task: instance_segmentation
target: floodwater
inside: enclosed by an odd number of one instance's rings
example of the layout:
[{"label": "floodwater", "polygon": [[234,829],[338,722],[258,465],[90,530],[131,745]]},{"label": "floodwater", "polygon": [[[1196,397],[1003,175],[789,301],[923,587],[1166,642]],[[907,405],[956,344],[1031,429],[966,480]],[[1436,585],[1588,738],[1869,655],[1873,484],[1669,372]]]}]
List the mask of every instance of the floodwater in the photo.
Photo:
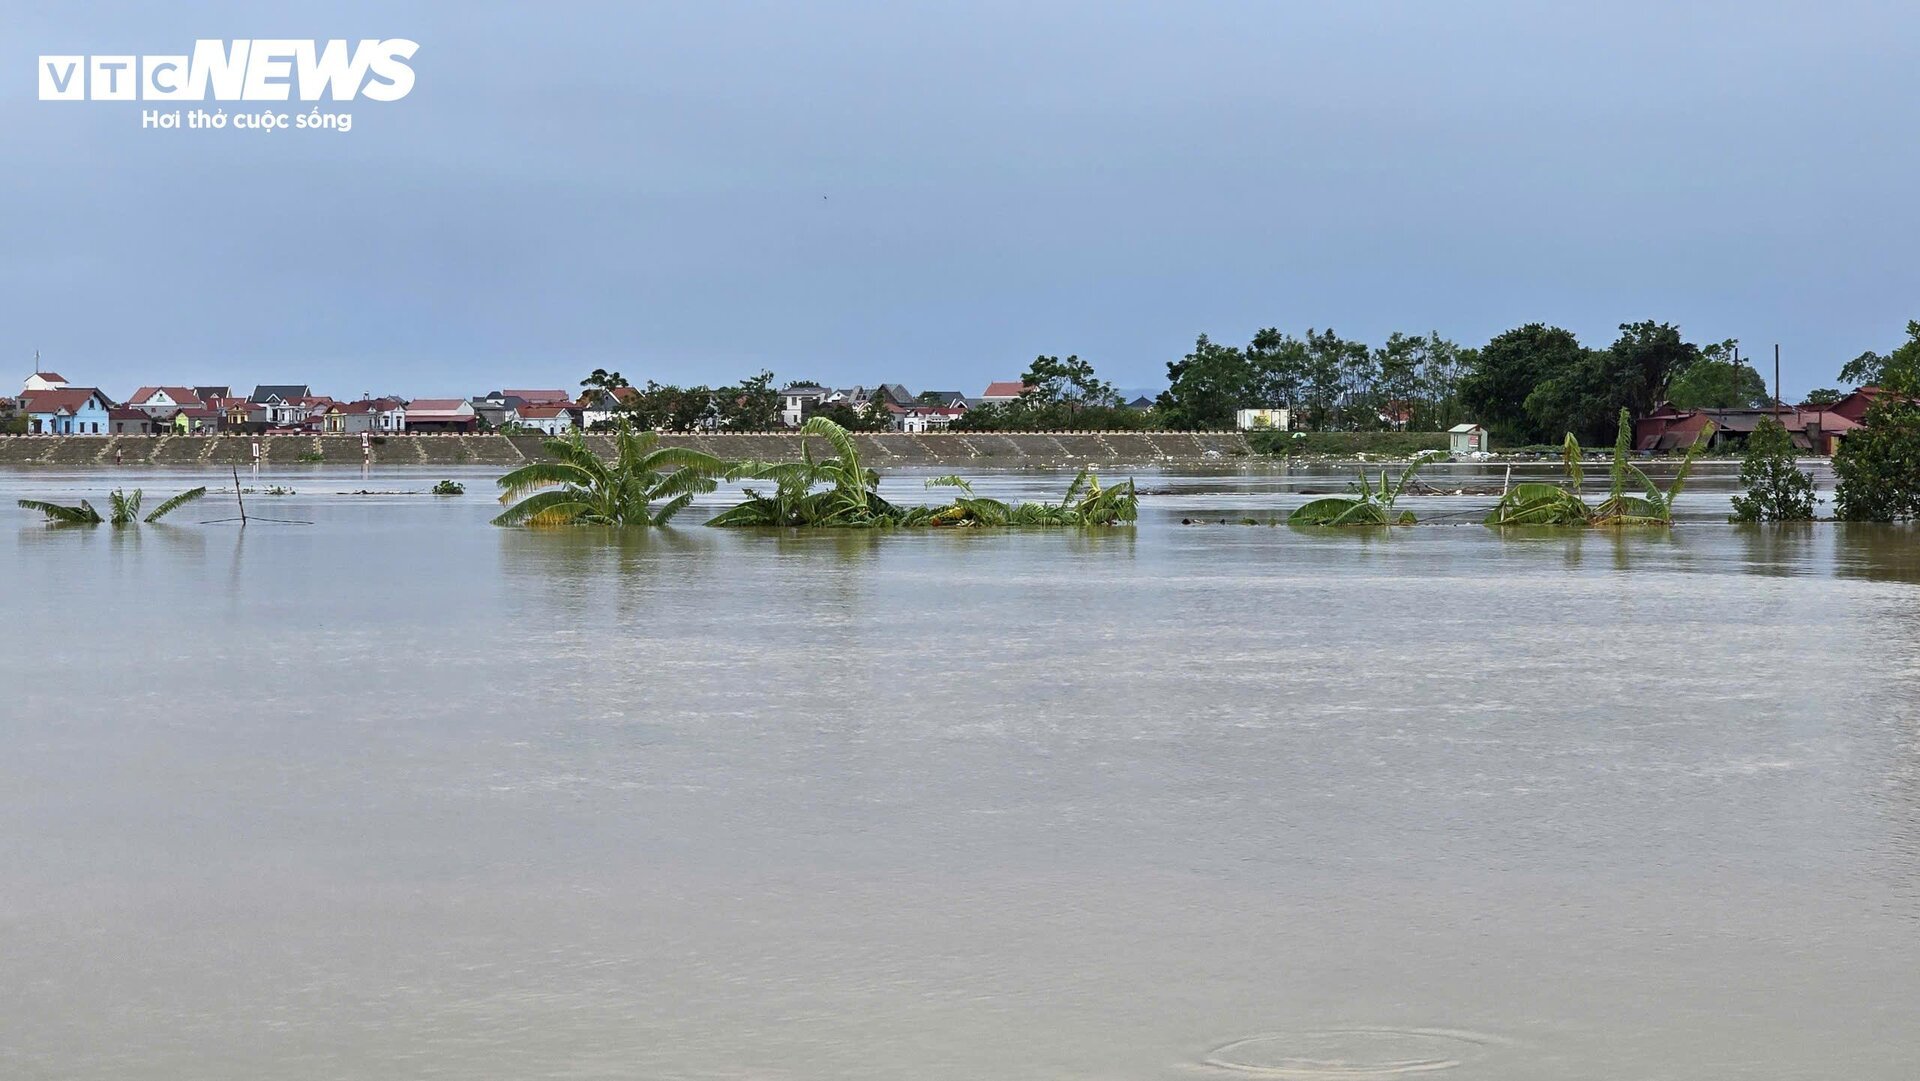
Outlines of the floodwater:
[{"label": "floodwater", "polygon": [[[1143,522],[1122,531],[761,534],[683,527],[655,534],[489,529],[488,475],[466,471],[466,497],[424,495],[439,473],[289,469],[256,480],[251,513],[312,524],[199,524],[231,513],[221,496],[138,530],[45,528],[12,501],[144,485],[149,503],[212,474],[0,472],[0,696],[0,1075],[10,1079],[556,1078],[1189,1081],[1212,1079],[1908,1079],[1920,1072],[1920,532],[1893,527],[1732,527],[1722,465],[1683,498],[1687,518],[1672,532],[1500,535],[1471,523],[1490,498],[1421,495],[1409,505],[1436,523],[1385,534],[1315,533],[1262,524],[1345,475],[1317,469],[1143,475]],[[1057,492],[1064,475],[1004,474],[981,485],[998,495]],[[1492,467],[1428,471],[1440,488],[1499,482]]]}]

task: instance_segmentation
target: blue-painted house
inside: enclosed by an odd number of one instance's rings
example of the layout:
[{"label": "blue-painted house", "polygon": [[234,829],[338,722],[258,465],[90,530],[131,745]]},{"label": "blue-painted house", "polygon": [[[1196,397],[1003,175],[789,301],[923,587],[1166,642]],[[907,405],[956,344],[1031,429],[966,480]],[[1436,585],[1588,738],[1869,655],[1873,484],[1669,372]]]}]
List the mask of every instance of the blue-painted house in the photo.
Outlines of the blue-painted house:
[{"label": "blue-painted house", "polygon": [[50,390],[27,391],[21,397],[21,412],[27,417],[27,432],[37,434],[111,434],[110,400],[96,388],[69,387]]}]

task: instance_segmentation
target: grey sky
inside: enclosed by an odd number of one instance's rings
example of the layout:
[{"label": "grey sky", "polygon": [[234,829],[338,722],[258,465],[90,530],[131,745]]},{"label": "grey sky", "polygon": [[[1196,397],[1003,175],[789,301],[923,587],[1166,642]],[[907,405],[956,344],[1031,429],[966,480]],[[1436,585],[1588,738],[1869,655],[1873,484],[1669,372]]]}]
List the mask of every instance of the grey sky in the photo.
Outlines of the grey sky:
[{"label": "grey sky", "polygon": [[[1036,353],[1080,353],[1122,386],[1157,383],[1198,332],[1240,343],[1260,326],[1327,327],[1368,340],[1433,329],[1470,345],[1527,320],[1554,322],[1602,345],[1622,320],[1670,319],[1699,341],[1738,336],[1753,355],[1783,344],[1789,392],[1829,383],[1848,356],[1894,345],[1920,309],[1914,122],[1920,13],[1908,5],[1343,3],[902,4],[0,4],[0,148],[0,366],[25,372],[37,347],[55,370],[121,395],[144,382],[311,382],[328,393],[468,394],[504,384],[570,386],[595,365],[665,381],[727,381],[767,366],[783,376],[962,388],[1017,374]],[[35,101],[37,54],[186,52],[196,37],[413,37],[418,87],[399,103],[354,102],[352,133],[142,132],[139,103]]]}]

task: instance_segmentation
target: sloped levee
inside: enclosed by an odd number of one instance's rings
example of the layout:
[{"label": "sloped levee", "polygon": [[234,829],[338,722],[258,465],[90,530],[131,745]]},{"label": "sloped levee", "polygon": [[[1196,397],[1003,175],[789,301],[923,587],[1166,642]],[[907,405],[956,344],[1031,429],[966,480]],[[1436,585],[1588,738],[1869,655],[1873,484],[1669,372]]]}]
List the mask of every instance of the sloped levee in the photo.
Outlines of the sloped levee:
[{"label": "sloped levee", "polygon": [[[466,465],[508,466],[543,457],[542,436],[434,434],[377,436],[363,444],[360,435],[222,435],[100,436],[0,436],[0,466],[115,467],[249,464],[255,460],[277,466],[305,464]],[[1247,441],[1237,433],[1142,432],[1066,433],[859,433],[854,439],[864,458],[877,468],[957,465],[1044,466],[1092,465],[1106,467],[1212,460],[1249,455]],[[790,431],[759,433],[666,433],[661,440],[666,445],[691,447],[724,459],[789,460],[800,456],[803,439]],[[595,433],[585,437],[596,453],[612,454],[612,437]],[[830,454],[823,441],[814,440],[815,455]]]}]

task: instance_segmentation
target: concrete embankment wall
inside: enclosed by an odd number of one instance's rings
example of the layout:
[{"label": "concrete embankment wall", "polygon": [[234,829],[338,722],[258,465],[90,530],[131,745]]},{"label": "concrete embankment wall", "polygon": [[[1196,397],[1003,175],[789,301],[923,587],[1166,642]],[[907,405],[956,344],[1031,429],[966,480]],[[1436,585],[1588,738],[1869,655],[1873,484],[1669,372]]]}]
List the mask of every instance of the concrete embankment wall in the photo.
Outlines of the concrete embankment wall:
[{"label": "concrete embankment wall", "polygon": [[[981,433],[861,434],[855,437],[864,459],[873,467],[962,465],[1051,466],[1090,464],[1110,466],[1196,461],[1248,454],[1246,439],[1235,433],[1138,432],[985,434]],[[0,436],[0,465],[106,466],[147,464],[180,467],[251,463],[256,442],[263,463],[281,465],[305,463],[358,464],[364,459],[360,435],[177,436]],[[375,464],[426,465],[512,465],[542,457],[540,436],[425,434],[377,437],[370,448]],[[799,456],[801,438],[789,433],[663,434],[662,443],[695,448],[726,459],[788,460]],[[589,434],[588,444],[603,454],[611,451],[610,437]],[[823,441],[814,440],[815,455],[830,453]]]}]

